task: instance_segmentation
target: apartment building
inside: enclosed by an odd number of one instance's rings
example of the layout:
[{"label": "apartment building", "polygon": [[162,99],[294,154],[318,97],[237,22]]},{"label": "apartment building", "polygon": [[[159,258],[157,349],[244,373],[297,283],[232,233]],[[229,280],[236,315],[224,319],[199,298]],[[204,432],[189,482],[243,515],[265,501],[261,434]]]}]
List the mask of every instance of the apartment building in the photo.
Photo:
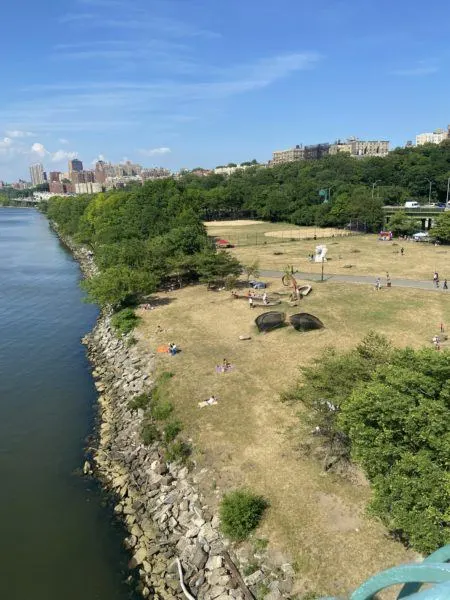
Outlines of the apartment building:
[{"label": "apartment building", "polygon": [[273,165],[303,160],[305,151],[302,145],[296,145],[295,147],[290,149],[278,151],[274,151],[272,157],[272,163]]},{"label": "apartment building", "polygon": [[343,152],[348,152],[351,156],[358,157],[367,157],[374,156],[381,157],[386,156],[389,152],[389,146],[390,142],[387,140],[362,140],[354,137],[342,142],[339,140],[334,144],[330,146],[329,153],[333,155]]},{"label": "apartment building", "polygon": [[436,129],[435,131],[418,134],[416,137],[416,145],[418,146],[423,145],[428,143],[435,144],[439,144],[450,137],[450,124],[446,130],[440,129]]}]

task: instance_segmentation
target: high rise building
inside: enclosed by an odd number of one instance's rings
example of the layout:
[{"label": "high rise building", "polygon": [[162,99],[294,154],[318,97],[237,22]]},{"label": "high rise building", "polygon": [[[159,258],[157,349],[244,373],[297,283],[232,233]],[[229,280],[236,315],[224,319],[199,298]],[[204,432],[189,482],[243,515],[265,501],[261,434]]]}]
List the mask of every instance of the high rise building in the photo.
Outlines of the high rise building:
[{"label": "high rise building", "polygon": [[96,162],[95,167],[95,182],[99,183],[100,184],[104,184],[106,180],[107,175],[105,167],[106,166],[104,161],[100,160]]},{"label": "high rise building", "polygon": [[49,183],[60,182],[62,179],[62,173],[57,171],[54,171],[49,173]]},{"label": "high rise building", "polygon": [[35,163],[30,166],[30,174],[32,185],[35,186],[45,183],[46,179],[42,163]]},{"label": "high rise building", "polygon": [[83,171],[83,162],[78,159],[69,160],[68,166],[69,168],[69,172],[70,176],[73,172],[79,172]]}]

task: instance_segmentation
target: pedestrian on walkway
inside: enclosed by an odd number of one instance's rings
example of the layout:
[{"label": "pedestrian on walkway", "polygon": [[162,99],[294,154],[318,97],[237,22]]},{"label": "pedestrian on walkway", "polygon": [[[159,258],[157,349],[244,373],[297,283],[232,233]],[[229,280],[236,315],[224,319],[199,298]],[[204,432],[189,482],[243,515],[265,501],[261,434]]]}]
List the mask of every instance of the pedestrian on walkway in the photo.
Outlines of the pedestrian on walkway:
[{"label": "pedestrian on walkway", "polygon": [[445,290],[449,290],[448,289],[447,279],[444,279],[443,285],[443,289]]},{"label": "pedestrian on walkway", "polygon": [[436,287],[437,289],[439,286],[439,276],[437,271],[435,271],[433,276],[433,280],[434,284]]},{"label": "pedestrian on walkway", "polygon": [[404,247],[401,247],[400,251],[402,256],[404,255]]},{"label": "pedestrian on walkway", "polygon": [[389,273],[387,271],[386,276],[386,284],[389,289],[391,286],[391,281]]},{"label": "pedestrian on walkway", "polygon": [[378,292],[380,290],[381,286],[381,281],[379,277],[376,280],[375,284],[375,288]]}]

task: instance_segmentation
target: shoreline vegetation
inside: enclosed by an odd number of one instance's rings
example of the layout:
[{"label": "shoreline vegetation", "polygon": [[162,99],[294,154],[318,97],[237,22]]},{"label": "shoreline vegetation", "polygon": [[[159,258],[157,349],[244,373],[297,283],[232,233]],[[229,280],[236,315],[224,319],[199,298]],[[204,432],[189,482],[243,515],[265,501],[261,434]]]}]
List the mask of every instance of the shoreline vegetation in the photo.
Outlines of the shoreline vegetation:
[{"label": "shoreline vegetation", "polygon": [[[328,593],[347,593],[378,569],[413,558],[414,554],[389,537],[382,524],[364,514],[371,495],[360,469],[354,467],[356,485],[332,470],[323,472],[313,455],[327,447],[324,424],[313,417],[322,403],[308,406],[301,394],[304,382],[295,387],[299,367],[309,367],[312,380],[324,377],[318,370],[313,373],[310,362],[324,358],[329,345],[341,344],[349,352],[367,335],[370,325],[391,338],[404,333],[401,346],[422,346],[432,334],[428,321],[445,323],[450,317],[441,295],[425,300],[418,291],[390,290],[388,296],[358,285],[358,291],[330,283],[318,287],[303,303],[323,320],[326,329],[306,335],[281,329],[260,338],[249,327],[248,305],[232,299],[227,291],[246,284],[238,279],[244,267],[230,253],[217,250],[191,202],[192,189],[169,182],[155,182],[141,188],[88,197],[51,199],[46,212],[77,258],[90,266],[84,286],[89,300],[100,304],[104,311],[94,331],[85,339],[96,377],[102,421],[96,464],[102,477],[121,499],[116,508],[130,530],[131,566],[139,569],[142,596],[181,597],[175,558],[180,556],[189,590],[207,600],[218,598],[312,598]],[[368,478],[383,477],[366,458],[367,435],[358,441],[352,432],[361,430],[353,410],[347,413],[345,406],[355,406],[353,389],[340,390],[338,382],[327,391],[328,402],[347,415],[335,423],[332,435],[348,440],[344,451],[365,468]],[[442,479],[438,471],[423,496],[429,504],[436,535],[424,529],[414,545],[426,551],[448,535],[432,490],[441,489]],[[198,402],[211,395],[218,371],[208,363],[221,360],[233,350],[232,374],[218,378],[227,385],[217,389],[218,405],[199,413]],[[156,352],[157,344],[167,345],[170,337],[182,349],[169,372]],[[378,514],[403,543],[414,539],[405,520],[399,530],[384,517],[389,513],[378,496]],[[231,544],[224,536],[219,514],[227,514],[236,539],[258,527],[245,543]],[[288,313],[299,311],[282,296],[290,293],[270,280],[269,293],[279,293],[281,307]],[[386,386],[376,370],[364,370],[362,381]],[[221,496],[242,489],[224,513]],[[437,403],[445,400],[445,393],[429,381]],[[427,356],[404,355],[426,369]],[[439,370],[445,361],[444,352],[431,358]],[[257,277],[257,263],[244,268]],[[283,391],[291,401],[283,405],[278,401]],[[376,418],[378,427],[384,409],[382,401]],[[334,403],[336,393],[341,393],[342,406]],[[337,530],[330,524],[330,518],[342,523]],[[349,555],[351,564],[340,553],[344,546]],[[438,468],[434,454],[425,458]],[[414,332],[408,324],[412,318],[418,327]],[[427,404],[426,400],[422,417],[426,426]],[[389,403],[389,385],[383,401]],[[411,451],[405,438],[405,456]],[[392,425],[396,433],[401,419]],[[111,326],[111,307],[116,312]],[[251,319],[262,309],[255,307]],[[318,426],[320,435],[311,440]]]}]

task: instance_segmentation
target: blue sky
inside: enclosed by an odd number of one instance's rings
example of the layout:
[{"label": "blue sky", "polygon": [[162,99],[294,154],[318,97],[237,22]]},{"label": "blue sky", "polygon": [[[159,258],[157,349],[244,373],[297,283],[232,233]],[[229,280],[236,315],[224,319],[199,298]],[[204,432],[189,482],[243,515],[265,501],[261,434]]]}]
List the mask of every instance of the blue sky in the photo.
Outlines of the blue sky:
[{"label": "blue sky", "polygon": [[99,156],[115,162],[127,158],[148,165],[162,165],[174,169],[199,166],[211,167],[232,161],[268,160],[273,150],[286,148],[298,143],[324,142],[353,135],[363,138],[390,139],[394,146],[450,122],[448,69],[450,50],[446,26],[450,16],[450,5],[442,0],[314,0],[101,0],[20,0],[2,5],[2,33],[0,115],[0,180],[27,177],[29,162],[42,161],[48,170],[65,170],[67,158],[76,155],[88,166]]}]

